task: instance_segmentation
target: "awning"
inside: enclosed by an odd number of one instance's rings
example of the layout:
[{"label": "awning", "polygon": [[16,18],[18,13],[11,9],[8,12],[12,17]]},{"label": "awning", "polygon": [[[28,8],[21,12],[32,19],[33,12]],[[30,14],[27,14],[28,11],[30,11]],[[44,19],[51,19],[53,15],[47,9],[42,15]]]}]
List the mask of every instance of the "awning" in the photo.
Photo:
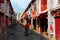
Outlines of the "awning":
[{"label": "awning", "polygon": [[51,11],[55,10],[60,9],[60,5],[59,5],[55,7],[49,10],[51,10]]}]

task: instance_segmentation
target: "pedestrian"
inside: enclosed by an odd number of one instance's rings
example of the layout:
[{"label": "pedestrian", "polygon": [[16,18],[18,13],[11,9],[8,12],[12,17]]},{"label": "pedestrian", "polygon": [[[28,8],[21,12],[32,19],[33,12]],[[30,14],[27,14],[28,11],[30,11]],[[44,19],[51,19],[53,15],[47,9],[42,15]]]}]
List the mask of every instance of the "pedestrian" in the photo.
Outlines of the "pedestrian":
[{"label": "pedestrian", "polygon": [[29,23],[27,22],[25,26],[25,36],[29,36],[28,33],[29,27]]}]

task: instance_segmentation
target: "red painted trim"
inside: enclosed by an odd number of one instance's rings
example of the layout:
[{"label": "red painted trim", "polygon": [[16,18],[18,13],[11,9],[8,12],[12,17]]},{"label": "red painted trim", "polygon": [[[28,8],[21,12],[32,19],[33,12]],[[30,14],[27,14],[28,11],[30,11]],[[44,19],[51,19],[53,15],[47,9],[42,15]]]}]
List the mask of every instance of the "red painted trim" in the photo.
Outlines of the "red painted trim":
[{"label": "red painted trim", "polygon": [[9,20],[8,16],[6,16],[6,18],[5,22],[6,26],[8,26]]},{"label": "red painted trim", "polygon": [[0,10],[1,8],[1,2],[0,4]]},{"label": "red painted trim", "polygon": [[0,15],[0,28],[2,28],[2,15]]},{"label": "red painted trim", "polygon": [[40,27],[40,32],[42,32],[42,27]]}]

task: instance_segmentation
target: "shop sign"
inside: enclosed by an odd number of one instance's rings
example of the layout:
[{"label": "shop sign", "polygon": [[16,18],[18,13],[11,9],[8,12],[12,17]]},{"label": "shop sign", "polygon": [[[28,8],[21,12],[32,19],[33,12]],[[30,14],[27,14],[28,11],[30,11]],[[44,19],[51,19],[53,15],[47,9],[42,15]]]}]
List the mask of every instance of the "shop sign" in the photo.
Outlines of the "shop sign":
[{"label": "shop sign", "polygon": [[32,18],[35,19],[36,15],[36,11],[34,10],[32,10]]},{"label": "shop sign", "polygon": [[41,0],[41,11],[45,11],[47,8],[47,0]]}]

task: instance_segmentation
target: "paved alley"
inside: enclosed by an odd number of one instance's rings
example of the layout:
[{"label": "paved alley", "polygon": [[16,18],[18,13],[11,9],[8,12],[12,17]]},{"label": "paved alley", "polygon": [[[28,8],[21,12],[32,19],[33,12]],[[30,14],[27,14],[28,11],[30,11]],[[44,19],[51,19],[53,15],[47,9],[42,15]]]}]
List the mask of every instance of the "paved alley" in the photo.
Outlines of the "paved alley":
[{"label": "paved alley", "polygon": [[[23,26],[18,24],[16,27],[16,28],[13,33],[15,34],[9,36],[8,40],[49,40],[47,39],[41,35],[38,34],[34,32],[29,30],[29,36],[23,36],[25,35],[24,32],[24,27]],[[32,33],[33,34],[30,33],[31,31]]]}]

